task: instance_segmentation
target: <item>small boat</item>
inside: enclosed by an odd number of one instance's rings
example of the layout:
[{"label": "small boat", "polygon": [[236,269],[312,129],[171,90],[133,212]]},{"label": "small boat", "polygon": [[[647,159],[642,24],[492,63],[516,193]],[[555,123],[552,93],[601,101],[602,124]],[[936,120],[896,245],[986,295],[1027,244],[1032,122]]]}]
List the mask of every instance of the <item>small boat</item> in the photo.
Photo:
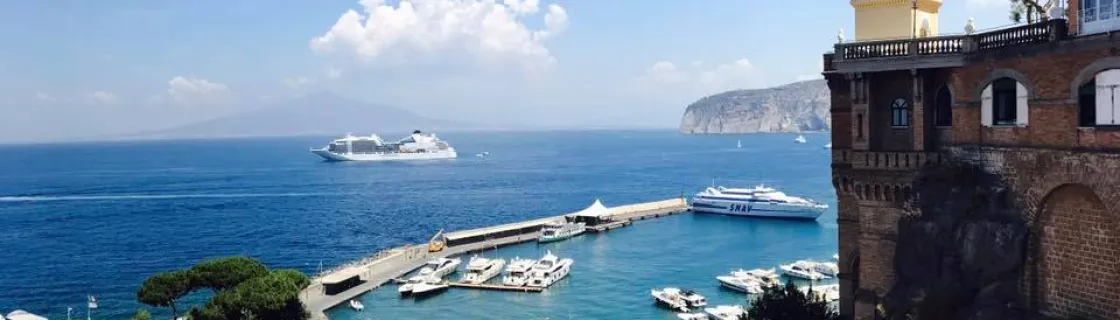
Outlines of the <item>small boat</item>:
[{"label": "small boat", "polygon": [[823,148],[827,149],[831,149],[832,147],[832,143],[827,143],[829,144],[826,144]]},{"label": "small boat", "polygon": [[349,304],[351,308],[357,311],[363,311],[365,306],[358,301],[354,299],[353,299],[349,301]]},{"label": "small boat", "polygon": [[466,268],[466,272],[462,278],[461,282],[472,284],[479,284],[484,283],[500,274],[503,266],[505,265],[505,259],[488,259],[477,256],[473,256],[469,261]]},{"label": "small boat", "polygon": [[717,279],[723,287],[737,291],[750,294],[758,294],[763,292],[762,286],[760,281],[749,277],[738,277],[731,275],[725,275],[723,276],[716,276]]},{"label": "small boat", "polygon": [[814,270],[813,269],[812,265],[806,264],[805,261],[798,261],[791,264],[778,266],[783,270],[784,274],[791,277],[795,277],[815,281],[824,279],[829,277]]},{"label": "small boat", "polygon": [[570,238],[584,233],[586,229],[586,224],[582,222],[576,223],[564,222],[562,223],[552,223],[544,225],[540,236],[537,242],[544,243],[558,241]]},{"label": "small boat", "polygon": [[806,138],[802,135],[799,135],[798,137],[794,139],[797,143],[799,143],[803,144],[807,142]]},{"label": "small boat", "polygon": [[505,275],[502,280],[502,284],[509,286],[523,286],[528,282],[529,276],[529,272],[537,262],[537,260],[531,259],[522,259],[518,257],[514,257],[507,266],[505,271]]},{"label": "small boat", "polygon": [[656,304],[667,307],[674,310],[679,310],[683,312],[689,312],[689,308],[688,303],[684,300],[682,292],[679,288],[668,287],[661,290],[652,289],[650,294],[654,297]]},{"label": "small boat", "polygon": [[833,259],[835,260],[839,260],[839,256],[837,252],[836,254],[833,255]]},{"label": "small boat", "polygon": [[425,296],[441,292],[447,289],[450,286],[440,278],[433,276],[428,276],[422,281],[414,285],[412,291],[413,295],[419,297]]},{"label": "small boat", "polygon": [[677,313],[677,317],[680,319],[685,320],[708,320],[709,318],[707,314],[701,313]]},{"label": "small boat", "polygon": [[458,266],[461,262],[461,258],[437,258],[427,262],[421,269],[416,276],[409,278],[406,283],[399,286],[398,290],[400,294],[405,295],[411,294],[416,285],[422,283],[429,277],[433,277],[440,279],[444,276],[455,272]]},{"label": "small boat", "polygon": [[809,261],[808,263],[812,265],[812,270],[816,271],[828,277],[836,277],[839,273],[839,269],[837,264],[833,262],[823,262]]},{"label": "small boat", "polygon": [[560,259],[549,251],[532,267],[527,286],[546,288],[567,276],[574,261],[568,258]]},{"label": "small boat", "polygon": [[705,308],[704,311],[710,318],[721,320],[737,320],[747,315],[742,306],[736,305],[720,305],[712,308]]}]

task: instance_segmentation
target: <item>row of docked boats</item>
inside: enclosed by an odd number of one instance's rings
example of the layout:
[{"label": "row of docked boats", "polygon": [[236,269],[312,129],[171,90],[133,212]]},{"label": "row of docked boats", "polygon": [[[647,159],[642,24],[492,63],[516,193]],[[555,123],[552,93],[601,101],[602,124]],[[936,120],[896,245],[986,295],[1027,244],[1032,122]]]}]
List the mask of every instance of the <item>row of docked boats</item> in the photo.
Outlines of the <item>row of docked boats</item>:
[{"label": "row of docked boats", "polygon": [[[728,274],[715,277],[721,286],[732,290],[750,294],[761,294],[764,288],[772,286],[781,285],[780,277],[774,268],[769,269],[733,270]],[[815,281],[836,277],[839,273],[838,265],[834,262],[807,260],[799,260],[789,264],[780,264],[779,267],[782,271],[782,275],[789,277]],[[838,288],[827,289],[831,286],[825,286],[824,289],[814,291],[832,297],[831,293],[825,290],[834,290],[838,298]],[[839,258],[835,254],[833,258]]]},{"label": "row of docked boats", "polygon": [[674,311],[678,311],[677,315],[679,319],[688,320],[703,319],[736,320],[747,314],[742,306],[736,305],[722,305],[704,308],[708,305],[706,298],[694,290],[674,287],[666,287],[661,289],[652,289],[651,293],[656,304]]},{"label": "row of docked boats", "polygon": [[[465,284],[474,285],[482,285],[502,274],[503,267],[505,267],[505,273],[501,280],[502,284],[508,286],[522,286],[546,288],[567,276],[574,263],[573,259],[558,257],[548,250],[541,259],[523,259],[519,257],[510,260],[508,264],[506,260],[501,258],[486,258],[476,255],[471,257],[466,266],[465,272],[458,282]],[[427,262],[416,275],[412,276],[398,287],[399,293],[403,296],[423,296],[439,292],[446,289],[451,285],[443,278],[457,272],[459,266],[462,262],[461,258],[437,258]]]}]

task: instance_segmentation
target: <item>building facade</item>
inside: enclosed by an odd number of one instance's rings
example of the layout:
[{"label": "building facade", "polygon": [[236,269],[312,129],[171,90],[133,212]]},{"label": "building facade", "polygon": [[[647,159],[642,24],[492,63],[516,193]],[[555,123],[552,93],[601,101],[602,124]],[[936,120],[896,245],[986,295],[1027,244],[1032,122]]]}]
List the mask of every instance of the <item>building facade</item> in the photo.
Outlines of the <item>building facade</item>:
[{"label": "building facade", "polygon": [[[841,279],[841,314],[856,319],[874,319],[881,316],[883,299],[898,285],[900,257],[910,253],[899,245],[899,220],[924,214],[913,205],[917,176],[924,170],[954,163],[970,163],[1002,178],[1026,230],[1022,254],[1015,256],[1015,291],[1023,309],[1046,316],[1120,319],[1120,279],[1107,274],[1120,266],[1120,140],[1120,37],[1110,31],[1120,30],[1120,0],[1071,0],[1063,14],[1038,22],[977,34],[915,37],[890,41],[861,41],[859,26],[855,42],[841,42],[823,58],[824,73],[831,91],[833,183],[837,191]],[[912,1],[881,1],[894,3],[909,8]],[[858,27],[861,0],[855,0]],[[903,26],[902,33],[909,33],[911,26]],[[873,31],[872,36],[890,32]]]}]

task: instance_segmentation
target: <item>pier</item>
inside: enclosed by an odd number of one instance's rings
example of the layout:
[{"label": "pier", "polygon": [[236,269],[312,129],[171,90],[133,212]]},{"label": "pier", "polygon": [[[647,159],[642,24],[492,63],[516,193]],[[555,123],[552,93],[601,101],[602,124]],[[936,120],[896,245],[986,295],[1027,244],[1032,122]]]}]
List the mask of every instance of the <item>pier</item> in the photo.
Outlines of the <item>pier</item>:
[{"label": "pier", "polygon": [[[602,231],[629,225],[634,221],[686,212],[689,208],[684,198],[674,198],[660,201],[632,204],[608,208],[604,207],[597,201],[589,208],[578,212],[531,220],[475,229],[452,232],[438,236],[444,247],[429,251],[429,243],[403,246],[382,251],[356,262],[337,267],[314,277],[310,285],[299,294],[301,300],[314,319],[327,319],[326,310],[358,297],[383,285],[392,282],[419,268],[428,260],[493,249],[508,245],[537,240],[542,225],[568,220],[587,221],[589,230]],[[514,287],[499,285],[479,285],[450,282],[453,287],[476,289],[531,292],[541,292],[542,288]]]}]

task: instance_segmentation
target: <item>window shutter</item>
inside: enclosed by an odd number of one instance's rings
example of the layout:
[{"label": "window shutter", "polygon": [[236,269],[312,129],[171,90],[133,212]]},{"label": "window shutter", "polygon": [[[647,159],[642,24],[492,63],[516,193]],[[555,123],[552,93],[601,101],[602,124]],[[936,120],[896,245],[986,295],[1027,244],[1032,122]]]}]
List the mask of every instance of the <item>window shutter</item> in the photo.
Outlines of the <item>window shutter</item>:
[{"label": "window shutter", "polygon": [[1029,109],[1028,105],[1029,97],[1029,93],[1026,87],[1021,83],[1016,82],[1016,100],[1017,98],[1016,104],[1017,108],[1016,113],[1016,125],[1025,126],[1028,124],[1029,116]]},{"label": "window shutter", "polygon": [[992,88],[990,84],[983,89],[981,98],[982,102],[981,107],[981,122],[982,126],[992,126],[992,113],[993,109]]},{"label": "window shutter", "polygon": [[1115,107],[1113,99],[1113,88],[1120,83],[1120,70],[1109,70],[1095,75],[1096,89],[1096,125],[1113,125],[1117,124],[1116,113]]}]

